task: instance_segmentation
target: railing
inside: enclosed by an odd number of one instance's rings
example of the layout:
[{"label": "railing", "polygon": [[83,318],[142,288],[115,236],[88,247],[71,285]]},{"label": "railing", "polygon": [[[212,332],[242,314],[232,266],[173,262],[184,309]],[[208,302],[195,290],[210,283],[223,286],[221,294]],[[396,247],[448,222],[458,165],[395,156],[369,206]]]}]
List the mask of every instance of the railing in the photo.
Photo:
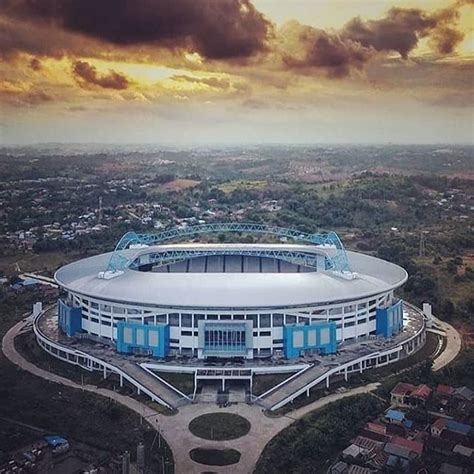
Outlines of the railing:
[{"label": "railing", "polygon": [[[49,354],[59,359],[90,370],[94,370],[93,366],[89,368],[84,366],[78,362],[79,358],[80,357],[100,367],[96,370],[106,369],[117,374],[137,388],[139,392],[143,392],[154,401],[170,409],[174,408],[167,402],[156,395],[122,370],[111,364],[79,350],[71,349],[48,338],[41,330],[38,325],[39,319],[44,315],[45,311],[41,311],[35,318],[33,322],[33,330],[37,339],[43,343],[42,346]],[[77,359],[72,361],[67,357],[63,357],[49,349],[53,347],[58,351],[73,355]]]},{"label": "railing", "polygon": [[323,233],[307,233],[292,229],[262,224],[228,222],[230,223],[219,223],[198,225],[181,228],[174,228],[157,234],[139,234],[132,232],[125,233],[117,244],[109,260],[106,272],[115,272],[122,271],[130,265],[132,261],[122,252],[131,245],[155,245],[163,242],[201,234],[206,234],[228,232],[250,233],[276,235],[281,238],[288,238],[318,246],[323,249],[334,249],[336,254],[330,255],[326,251],[326,269],[334,270],[343,273],[352,273],[345,249],[339,237],[335,232]]},{"label": "railing", "polygon": [[[323,374],[286,397],[269,408],[272,411],[277,410],[315,386],[324,381],[329,377],[347,369],[364,361],[377,357],[387,356],[387,363],[379,364],[378,367],[389,364],[388,356],[393,353],[402,351],[404,346],[419,337],[426,329],[426,318],[420,309],[413,305],[404,301],[403,303],[422,316],[422,326],[415,334],[405,340],[399,342],[395,347],[387,348],[388,349],[373,352],[352,360],[328,370]],[[422,347],[419,345],[411,352],[406,356],[411,355],[419,350]],[[289,381],[288,379],[279,385],[281,386],[285,385]],[[259,396],[259,400],[264,401],[262,399],[266,394]],[[274,387],[268,394],[273,391],[274,391]]]}]

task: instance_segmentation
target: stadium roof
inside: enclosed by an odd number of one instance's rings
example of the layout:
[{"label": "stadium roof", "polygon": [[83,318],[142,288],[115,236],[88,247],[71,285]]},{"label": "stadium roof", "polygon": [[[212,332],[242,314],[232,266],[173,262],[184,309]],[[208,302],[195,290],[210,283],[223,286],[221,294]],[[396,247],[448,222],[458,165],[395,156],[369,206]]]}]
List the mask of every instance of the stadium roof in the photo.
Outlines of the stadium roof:
[{"label": "stadium roof", "polygon": [[[347,301],[371,296],[398,287],[406,281],[407,273],[403,268],[388,262],[363,254],[348,252],[348,257],[353,271],[357,273],[357,278],[346,279],[332,272],[272,273],[164,273],[142,272],[127,268],[121,275],[111,279],[99,279],[98,274],[105,268],[110,257],[110,253],[98,255],[72,263],[61,268],[56,272],[55,279],[62,287],[84,295],[119,302],[158,306],[169,308],[204,308],[211,309],[236,308],[234,309],[301,307],[338,301]],[[243,244],[178,244],[182,248],[206,247],[231,249],[233,246],[241,248]],[[289,244],[245,244],[253,248],[301,248],[307,250],[309,246]],[[125,250],[134,258],[140,254],[153,251],[153,247]]]}]

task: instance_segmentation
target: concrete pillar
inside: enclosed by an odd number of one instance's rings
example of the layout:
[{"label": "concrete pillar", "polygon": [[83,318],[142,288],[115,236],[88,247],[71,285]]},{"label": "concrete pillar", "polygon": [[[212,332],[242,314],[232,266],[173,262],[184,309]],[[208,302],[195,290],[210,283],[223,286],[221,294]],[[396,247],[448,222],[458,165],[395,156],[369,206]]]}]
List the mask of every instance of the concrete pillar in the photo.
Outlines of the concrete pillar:
[{"label": "concrete pillar", "polygon": [[222,391],[225,391],[225,380],[223,377],[222,382]]},{"label": "concrete pillar", "polygon": [[306,396],[309,397],[310,395],[310,391],[309,387],[306,391]]},{"label": "concrete pillar", "polygon": [[103,371],[103,378],[106,379],[107,377],[107,369],[105,365],[104,364]]},{"label": "concrete pillar", "polygon": [[120,373],[120,387],[123,387],[123,377]]},{"label": "concrete pillar", "polygon": [[361,374],[363,371],[363,361],[360,361],[359,364],[359,370]]},{"label": "concrete pillar", "polygon": [[345,367],[344,372],[344,378],[347,383],[348,380],[348,372],[347,367]]},{"label": "concrete pillar", "polygon": [[326,379],[326,388],[329,388],[330,379],[329,374]]}]

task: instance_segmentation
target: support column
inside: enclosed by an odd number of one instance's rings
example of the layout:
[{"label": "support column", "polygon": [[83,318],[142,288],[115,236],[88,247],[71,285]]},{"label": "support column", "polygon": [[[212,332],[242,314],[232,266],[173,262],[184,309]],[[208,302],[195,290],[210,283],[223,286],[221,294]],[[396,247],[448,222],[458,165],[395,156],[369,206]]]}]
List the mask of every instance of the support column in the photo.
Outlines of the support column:
[{"label": "support column", "polygon": [[123,387],[123,377],[120,373],[120,387]]},{"label": "support column", "polygon": [[306,391],[306,396],[309,397],[310,395],[310,391],[309,387]]},{"label": "support column", "polygon": [[326,388],[329,388],[330,378],[329,374],[326,379]]},{"label": "support column", "polygon": [[222,391],[225,391],[225,380],[223,377],[222,382]]},{"label": "support column", "polygon": [[344,369],[344,378],[347,383],[348,380],[348,372],[347,365]]},{"label": "support column", "polygon": [[107,369],[105,365],[104,364],[103,371],[103,378],[106,379],[107,377]]}]

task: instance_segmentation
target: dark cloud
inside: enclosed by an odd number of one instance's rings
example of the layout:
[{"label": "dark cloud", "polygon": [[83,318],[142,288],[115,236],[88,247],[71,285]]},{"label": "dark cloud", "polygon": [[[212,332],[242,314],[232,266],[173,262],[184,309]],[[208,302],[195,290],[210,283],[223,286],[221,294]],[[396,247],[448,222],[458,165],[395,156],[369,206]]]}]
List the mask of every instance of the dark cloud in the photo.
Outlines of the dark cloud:
[{"label": "dark cloud", "polygon": [[292,21],[287,24],[280,32],[284,38],[282,58],[285,65],[293,69],[302,69],[319,68],[325,71],[331,77],[342,77],[348,75],[352,69],[362,69],[373,53],[371,49],[365,47],[360,44],[349,39],[344,39],[335,32],[328,32]]},{"label": "dark cloud", "polygon": [[368,61],[379,53],[398,52],[402,58],[407,59],[410,52],[416,48],[421,38],[429,38],[429,43],[436,52],[442,54],[450,54],[465,36],[456,28],[459,17],[458,10],[462,4],[473,3],[474,0],[462,0],[450,7],[430,13],[414,8],[391,8],[383,18],[375,20],[363,20],[359,17],[353,18],[340,31],[326,31],[292,21],[279,31],[282,38],[281,58],[287,67],[310,72],[311,68],[318,68],[331,77],[343,77],[355,70],[362,70]]},{"label": "dark cloud", "polygon": [[[18,20],[2,18],[0,16],[0,58],[8,60],[13,60],[20,54],[25,53],[40,58],[48,57],[58,59],[68,55],[93,55],[95,50],[92,42],[73,34],[65,32],[57,28],[45,25],[26,23]],[[108,51],[104,47],[103,51]]]},{"label": "dark cloud", "polygon": [[244,58],[265,50],[267,40],[271,30],[271,23],[247,0],[57,0],[3,0],[0,9],[3,14],[29,21],[40,21],[119,45],[154,44],[170,48],[187,49],[193,50],[210,59]]},{"label": "dark cloud", "polygon": [[30,62],[30,68],[34,71],[36,72],[41,70],[42,66],[41,61],[37,58],[32,58]]},{"label": "dark cloud", "polygon": [[123,90],[128,88],[129,82],[125,76],[112,70],[105,74],[99,74],[95,67],[84,61],[76,61],[73,66],[73,73],[75,78],[81,86],[86,86],[93,85],[108,89]]},{"label": "dark cloud", "polygon": [[457,44],[463,39],[463,35],[452,26],[456,24],[458,17],[457,7],[453,6],[433,13],[427,13],[422,10],[414,8],[407,9],[403,8],[391,8],[385,17],[377,20],[363,20],[359,17],[353,19],[346,24],[341,32],[343,38],[358,42],[365,47],[385,52],[396,51],[405,59],[412,50],[417,47],[419,39],[426,37],[432,37],[437,50],[442,53],[451,53]]}]

